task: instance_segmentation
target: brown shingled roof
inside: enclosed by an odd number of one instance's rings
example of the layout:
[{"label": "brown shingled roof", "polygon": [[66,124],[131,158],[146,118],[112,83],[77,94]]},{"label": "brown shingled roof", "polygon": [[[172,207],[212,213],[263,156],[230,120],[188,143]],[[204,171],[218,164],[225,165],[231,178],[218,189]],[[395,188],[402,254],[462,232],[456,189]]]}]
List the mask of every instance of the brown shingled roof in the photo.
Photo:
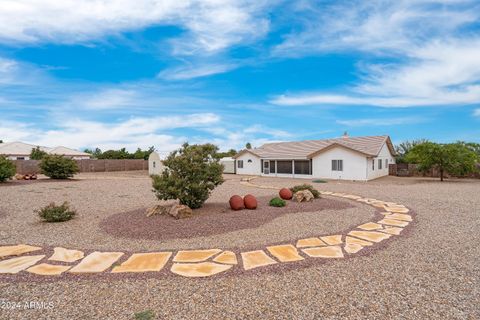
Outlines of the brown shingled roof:
[{"label": "brown shingled roof", "polygon": [[336,146],[340,146],[359,152],[368,156],[377,156],[379,153],[384,143],[386,142],[392,154],[395,154],[391,141],[389,136],[369,136],[365,137],[346,137],[321,140],[313,140],[286,142],[270,143],[265,144],[258,148],[248,150],[244,150],[233,157],[235,158],[246,152],[250,152],[261,158],[290,159],[309,159],[322,152]]}]

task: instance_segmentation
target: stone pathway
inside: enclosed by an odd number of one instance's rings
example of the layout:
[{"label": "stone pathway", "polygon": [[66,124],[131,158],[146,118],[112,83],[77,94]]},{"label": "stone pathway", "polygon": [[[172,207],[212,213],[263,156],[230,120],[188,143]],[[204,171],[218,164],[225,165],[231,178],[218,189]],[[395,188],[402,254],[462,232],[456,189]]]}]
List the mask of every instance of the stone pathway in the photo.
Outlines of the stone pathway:
[{"label": "stone pathway", "polygon": [[[228,271],[234,268],[242,268],[244,272],[254,269],[276,264],[294,263],[308,259],[339,259],[356,254],[366,247],[374,246],[392,237],[399,236],[403,230],[413,219],[409,213],[409,209],[400,204],[343,193],[335,193],[327,191],[321,191],[322,195],[344,198],[366,204],[382,210],[383,219],[364,223],[350,230],[346,235],[338,234],[298,239],[295,244],[288,243],[268,246],[251,251],[236,253],[232,251],[225,251],[221,249],[183,250],[176,252],[157,252],[135,253],[131,255],[122,263],[118,263],[124,254],[123,252],[94,252],[85,256],[83,251],[58,247],[54,248],[54,253],[47,260],[45,254],[37,255],[26,255],[43,249],[40,247],[23,244],[4,246],[0,246],[0,274],[16,274],[20,272],[26,272],[40,276],[59,276],[66,273],[80,274],[117,273],[135,273],[158,272],[165,268],[173,255],[170,271],[175,274],[186,277],[207,277]],[[257,188],[278,190],[280,188],[253,184],[251,178],[240,182],[241,184]],[[237,261],[241,257],[241,264]]]}]

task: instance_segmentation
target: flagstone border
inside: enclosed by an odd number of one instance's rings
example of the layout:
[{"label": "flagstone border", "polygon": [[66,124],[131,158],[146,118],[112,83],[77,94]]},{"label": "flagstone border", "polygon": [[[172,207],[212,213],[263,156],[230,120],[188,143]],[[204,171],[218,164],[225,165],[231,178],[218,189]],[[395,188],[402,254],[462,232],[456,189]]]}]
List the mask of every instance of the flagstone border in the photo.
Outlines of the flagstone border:
[{"label": "flagstone border", "polygon": [[[252,250],[240,250],[236,252],[219,248],[195,250],[167,250],[154,253],[138,252],[123,256],[124,252],[93,252],[84,256],[82,251],[73,251],[83,258],[77,261],[57,259],[52,259],[52,255],[45,254],[45,248],[21,244],[17,245],[0,246],[0,276],[6,274],[15,276],[25,274],[35,277],[48,278],[66,278],[70,276],[88,278],[89,275],[111,275],[118,274],[117,270],[124,270],[123,274],[151,274],[155,275],[173,274],[185,277],[202,278],[225,273],[242,273],[247,274],[279,266],[298,267],[307,262],[340,260],[353,257],[376,248],[386,241],[404,234],[406,227],[414,221],[411,210],[403,205],[340,192],[320,191],[321,195],[341,198],[369,205],[375,208],[380,213],[375,215],[375,221],[365,222],[344,232],[330,235],[319,235],[284,243],[268,245]],[[258,185],[251,182],[254,178],[242,179],[241,184],[256,188],[277,190],[281,189],[273,186]],[[158,261],[149,261],[149,257],[158,260],[158,255],[164,256],[166,261],[159,264]],[[19,265],[19,256],[33,262]],[[69,249],[56,247],[53,252],[65,251]],[[132,256],[143,257],[132,264]],[[160,266],[150,272],[152,264]]]}]

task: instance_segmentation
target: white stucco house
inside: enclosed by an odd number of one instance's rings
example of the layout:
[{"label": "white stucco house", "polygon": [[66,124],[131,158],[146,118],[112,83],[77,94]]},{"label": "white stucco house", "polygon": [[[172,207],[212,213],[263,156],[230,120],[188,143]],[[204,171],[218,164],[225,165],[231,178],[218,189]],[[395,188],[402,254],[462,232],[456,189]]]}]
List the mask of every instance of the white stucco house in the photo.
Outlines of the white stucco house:
[{"label": "white stucco house", "polygon": [[[37,148],[36,145],[16,141],[18,142],[0,143],[0,154],[6,157],[11,160],[30,160],[30,156],[32,149]],[[53,148],[38,146],[41,150],[49,154],[61,155],[65,157],[71,158],[75,160],[90,159],[91,155],[87,153],[61,146]]]},{"label": "white stucco house", "polygon": [[346,135],[340,138],[330,139],[272,143],[265,144],[258,148],[243,150],[234,156],[237,174],[283,177],[306,178],[310,179],[314,178],[329,179],[366,181],[388,175],[389,171],[389,164],[395,163],[394,148],[389,136],[350,137]]}]

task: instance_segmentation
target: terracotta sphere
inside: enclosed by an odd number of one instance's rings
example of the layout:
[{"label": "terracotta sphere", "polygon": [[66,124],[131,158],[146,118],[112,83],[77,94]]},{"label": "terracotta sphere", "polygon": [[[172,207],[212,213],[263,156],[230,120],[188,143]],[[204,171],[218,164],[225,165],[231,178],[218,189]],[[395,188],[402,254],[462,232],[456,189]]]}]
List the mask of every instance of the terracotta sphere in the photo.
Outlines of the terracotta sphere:
[{"label": "terracotta sphere", "polygon": [[289,200],[292,199],[293,195],[292,191],[290,189],[286,188],[282,188],[279,192],[279,196],[283,199],[285,200]]},{"label": "terracotta sphere", "polygon": [[229,203],[232,210],[240,210],[244,209],[244,201],[241,196],[237,195],[235,195],[230,198]]},{"label": "terracotta sphere", "polygon": [[252,210],[257,208],[257,200],[253,195],[249,194],[247,194],[244,198],[244,202],[245,208]]}]

